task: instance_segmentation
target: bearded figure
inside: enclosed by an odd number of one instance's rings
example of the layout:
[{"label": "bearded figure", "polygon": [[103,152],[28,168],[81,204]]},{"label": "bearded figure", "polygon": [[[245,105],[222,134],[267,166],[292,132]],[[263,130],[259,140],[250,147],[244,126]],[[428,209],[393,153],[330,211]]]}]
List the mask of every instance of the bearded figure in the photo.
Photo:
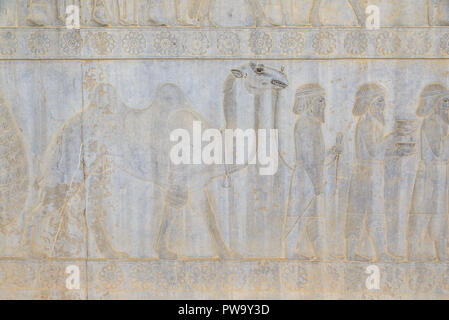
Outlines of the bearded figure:
[{"label": "bearded figure", "polygon": [[[443,84],[432,84],[425,87],[422,91],[420,105],[415,113],[424,119],[421,127],[420,162],[414,188],[412,200],[412,207],[409,217],[408,240],[409,248],[409,259],[413,261],[424,260],[430,258],[436,258],[441,261],[448,261],[448,255],[447,249],[448,243],[448,221],[447,217],[448,177],[447,162],[449,158],[449,92]],[[429,238],[434,245],[426,249],[424,239]]]},{"label": "bearded figure", "polygon": [[347,260],[352,261],[369,261],[368,256],[357,251],[363,230],[367,230],[369,239],[376,253],[376,260],[390,261],[394,258],[387,252],[385,226],[384,195],[384,156],[395,144],[396,133],[384,135],[385,122],[384,118],[385,100],[385,89],[377,84],[365,84],[357,91],[356,100],[353,110],[353,115],[358,118],[355,139],[355,163],[351,177],[345,229],[345,234],[347,242]]},{"label": "bearded figure", "polygon": [[294,129],[296,156],[296,161],[290,187],[287,213],[284,225],[284,232],[285,254],[287,258],[306,260],[325,260],[329,257],[326,242],[326,229],[324,187],[324,169],[327,157],[335,157],[336,153],[341,153],[341,148],[336,146],[326,151],[322,127],[325,121],[325,114],[326,102],[324,89],[319,84],[307,84],[297,88],[293,112],[299,116]]}]

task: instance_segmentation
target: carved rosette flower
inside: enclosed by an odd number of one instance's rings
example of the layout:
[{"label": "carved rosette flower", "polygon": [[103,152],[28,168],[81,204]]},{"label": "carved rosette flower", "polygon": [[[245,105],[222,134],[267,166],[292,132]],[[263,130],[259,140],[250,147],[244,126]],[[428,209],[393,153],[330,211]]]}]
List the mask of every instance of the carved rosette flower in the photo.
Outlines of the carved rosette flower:
[{"label": "carved rosette flower", "polygon": [[114,289],[118,288],[123,282],[124,278],[123,270],[122,272],[121,268],[114,264],[108,264],[101,269],[98,276],[100,282],[104,288],[109,289]]},{"label": "carved rosette flower", "polygon": [[186,274],[188,283],[194,288],[198,290],[209,290],[214,285],[216,276],[215,267],[213,263],[208,263],[194,263],[190,265],[188,269]]},{"label": "carved rosette flower", "polygon": [[[449,291],[449,266],[442,274],[442,278],[441,285],[444,290]],[[1,281],[1,275],[0,277],[0,283]]]},{"label": "carved rosette flower", "polygon": [[338,290],[338,289],[342,283],[341,281],[342,279],[342,273],[344,272],[338,264],[326,264],[324,267],[324,272],[322,273],[323,285],[329,290],[333,291]]},{"label": "carved rosette flower", "polygon": [[366,53],[368,46],[368,39],[365,33],[358,31],[354,31],[347,34],[344,41],[344,45],[346,52],[352,55],[361,55],[365,53]]},{"label": "carved rosette flower", "polygon": [[63,34],[62,39],[62,48],[63,52],[67,55],[76,55],[80,53],[82,48],[82,40],[81,36],[79,32],[74,31],[72,32],[68,32]]},{"label": "carved rosette flower", "polygon": [[295,291],[303,289],[307,285],[308,281],[308,275],[307,271],[304,266],[294,262],[286,263],[281,266],[280,275],[281,273],[281,282],[283,286],[290,290]]},{"label": "carved rosette flower", "polygon": [[128,54],[135,55],[141,54],[146,48],[147,47],[147,43],[145,38],[142,33],[136,31],[132,31],[128,33],[127,33],[122,40],[122,46],[123,48]]},{"label": "carved rosette flower", "polygon": [[418,266],[414,269],[410,270],[409,275],[409,288],[414,291],[421,292],[428,292],[434,288],[435,282],[435,277],[433,271],[429,268],[422,266]]},{"label": "carved rosette flower", "polygon": [[381,287],[393,292],[399,291],[406,280],[406,275],[403,269],[390,265],[389,265],[382,268],[381,275]]},{"label": "carved rosette flower", "polygon": [[40,56],[45,55],[49,51],[50,45],[50,41],[48,37],[43,33],[38,31],[31,34],[27,42],[28,48],[33,55]]},{"label": "carved rosette flower", "polygon": [[186,36],[184,43],[184,44],[189,55],[198,56],[205,55],[208,51],[210,43],[207,37],[204,33],[200,32],[196,32],[190,34]]},{"label": "carved rosette flower", "polygon": [[425,54],[429,51],[432,46],[431,40],[429,34],[426,32],[417,32],[410,34],[407,38],[407,42],[406,44],[408,49],[412,53],[416,55],[421,55]]},{"label": "carved rosette flower", "polygon": [[178,55],[183,52],[183,48],[182,44],[175,35],[167,31],[164,31],[157,34],[153,42],[153,46],[157,53],[161,55],[172,56]]},{"label": "carved rosette flower", "polygon": [[143,290],[156,287],[157,285],[157,280],[159,275],[160,269],[152,270],[155,269],[143,264],[134,265],[130,271],[130,281],[133,286],[137,289],[141,289]]},{"label": "carved rosette flower", "polygon": [[100,55],[106,55],[112,53],[114,48],[116,47],[116,42],[113,36],[107,32],[98,32],[92,36],[91,41],[92,46],[96,53]]},{"label": "carved rosette flower", "polygon": [[318,32],[313,38],[312,46],[316,53],[320,55],[328,55],[335,51],[336,45],[336,39],[333,33],[329,32]]},{"label": "carved rosette flower", "polygon": [[250,36],[249,42],[249,46],[252,52],[257,55],[261,55],[268,54],[271,50],[272,46],[272,42],[273,42],[271,37],[268,33],[261,31],[253,31]]},{"label": "carved rosette flower", "polygon": [[244,288],[248,282],[249,277],[248,270],[243,266],[239,263],[230,262],[224,266],[223,279],[223,285],[225,289],[232,290],[240,290]]},{"label": "carved rosette flower", "polygon": [[8,270],[7,265],[5,264],[0,264],[0,285],[4,283],[6,281],[8,274],[7,276]]},{"label": "carved rosette flower", "polygon": [[365,285],[365,281],[364,274],[363,272],[364,268],[357,264],[353,265],[349,264],[345,266],[344,275],[344,282],[345,290],[353,291],[357,292],[363,289]]},{"label": "carved rosette flower", "polygon": [[41,287],[46,288],[53,289],[64,284],[65,284],[65,282],[63,276],[63,271],[61,267],[57,265],[49,263],[44,265],[40,268],[39,275],[39,283]]},{"label": "carved rosette flower", "polygon": [[6,55],[8,56],[12,55],[16,52],[18,43],[17,40],[16,36],[11,32],[5,32],[0,34],[0,52],[2,55]]},{"label": "carved rosette flower", "polygon": [[158,284],[163,290],[176,290],[180,286],[184,284],[184,275],[185,273],[183,269],[179,273],[177,267],[171,263],[162,263],[157,267],[153,267],[152,272],[157,275],[159,281]]},{"label": "carved rosette flower", "polygon": [[232,32],[224,32],[226,33],[221,33],[218,35],[217,44],[217,48],[219,52],[225,55],[234,55],[239,52],[240,48],[240,39],[238,35],[236,33]]},{"label": "carved rosette flower", "polygon": [[376,39],[376,43],[377,53],[380,55],[390,55],[395,53],[400,49],[401,45],[401,39],[395,33],[391,32],[381,32]]},{"label": "carved rosette flower", "polygon": [[11,279],[13,284],[21,288],[30,288],[33,283],[35,280],[35,271],[32,265],[23,263],[17,263],[12,265],[11,266],[11,275],[10,273]]},{"label": "carved rosette flower", "polygon": [[442,51],[446,54],[449,54],[449,33],[447,33],[443,35],[440,40],[440,47]]},{"label": "carved rosette flower", "polygon": [[276,286],[279,280],[279,272],[278,265],[274,263],[268,261],[264,261],[258,263],[253,269],[251,273],[251,279],[252,285],[255,290],[266,291],[270,291],[276,289]]},{"label": "carved rosette flower", "polygon": [[300,54],[303,49],[304,45],[304,37],[302,33],[298,32],[284,32],[283,34],[282,32],[280,44],[282,51],[283,54],[287,55],[291,55]]}]

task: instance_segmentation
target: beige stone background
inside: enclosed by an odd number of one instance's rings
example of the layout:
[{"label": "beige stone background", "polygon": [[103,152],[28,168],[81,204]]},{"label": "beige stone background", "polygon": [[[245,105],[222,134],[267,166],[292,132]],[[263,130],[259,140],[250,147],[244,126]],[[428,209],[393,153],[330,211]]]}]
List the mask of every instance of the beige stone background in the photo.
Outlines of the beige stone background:
[{"label": "beige stone background", "polygon": [[[440,249],[449,238],[446,171],[449,152],[447,124],[439,120],[442,128],[430,130],[440,147],[429,165],[421,145],[425,118],[416,113],[424,87],[436,83],[448,86],[449,46],[449,1],[445,0],[126,0],[0,0],[0,275],[0,299],[324,299],[449,299],[449,266]],[[237,107],[234,115],[242,128],[275,128],[279,130],[279,168],[274,176],[261,177],[251,164],[230,174],[230,187],[224,187],[226,172],[224,166],[174,168],[169,161],[169,131],[178,127],[191,129],[192,119],[200,119],[211,128],[223,129],[229,126],[230,94],[234,94]],[[384,150],[375,156],[381,179],[365,174],[367,185],[373,185],[376,192],[363,196],[363,186],[357,184],[357,134],[359,119],[352,113],[362,84],[374,83],[384,88],[385,120],[378,142],[396,129],[396,120],[416,120],[414,152],[399,156],[397,150]],[[326,99],[325,121],[310,139],[315,151],[305,151],[313,170],[322,171],[320,195],[313,201],[313,183],[306,177],[295,192],[295,175],[304,163],[297,161],[297,122],[304,118],[293,113],[298,88],[307,84],[319,84]],[[363,222],[356,250],[364,259],[348,257],[347,215],[359,214],[364,221],[372,217],[363,212],[353,212],[348,208],[351,201],[357,205],[373,201],[385,223],[372,232],[370,222]],[[291,203],[314,213],[325,229],[312,230],[312,218],[302,217],[309,227],[286,238],[285,229]],[[422,199],[434,207],[422,218],[419,232],[411,233],[413,217],[412,202]],[[380,28],[371,31],[365,27],[365,7],[379,6]],[[266,78],[283,81],[286,87],[281,90],[269,82],[259,95],[248,94],[247,86]],[[81,29],[66,28],[66,6],[79,6]],[[368,290],[366,267],[373,265],[380,269],[380,289]],[[75,265],[80,271],[80,289],[68,289],[66,267]],[[330,154],[340,132],[343,136],[338,161],[331,156],[322,164],[319,154]],[[307,254],[290,254],[287,248],[302,246]],[[419,189],[418,176],[435,174]],[[378,246],[383,237],[389,256],[382,255]],[[231,70],[241,70],[246,77],[234,80]],[[323,256],[315,248],[320,242],[327,244]],[[350,187],[362,189],[361,194],[351,197]],[[168,253],[160,249],[161,237],[168,248]],[[266,111],[258,127],[254,119]],[[434,225],[442,226],[435,237]],[[255,95],[262,101],[258,110]]]}]

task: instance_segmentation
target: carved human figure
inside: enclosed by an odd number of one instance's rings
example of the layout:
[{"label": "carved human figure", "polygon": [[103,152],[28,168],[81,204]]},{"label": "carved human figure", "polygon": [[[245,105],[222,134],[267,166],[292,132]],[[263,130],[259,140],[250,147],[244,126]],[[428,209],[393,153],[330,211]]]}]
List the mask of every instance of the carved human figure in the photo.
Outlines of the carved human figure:
[{"label": "carved human figure", "polygon": [[[336,0],[339,1],[344,1],[343,7],[347,9],[351,9],[356,17],[359,25],[362,26],[365,24],[365,17],[359,3],[359,0]],[[320,10],[322,9],[322,4],[323,0],[313,0],[312,7],[310,14],[310,23],[314,26],[320,26],[325,23],[320,19],[322,14]],[[339,12],[340,16],[343,13]]]},{"label": "carved human figure", "polygon": [[376,252],[376,260],[391,260],[392,256],[387,252],[385,226],[384,195],[384,157],[387,150],[391,149],[395,142],[396,134],[392,133],[385,136],[384,131],[385,122],[384,118],[385,100],[385,89],[379,85],[372,83],[363,85],[357,92],[355,104],[353,110],[353,115],[358,118],[355,137],[355,162],[350,183],[348,204],[345,229],[345,233],[347,244],[347,257],[348,261],[368,260],[368,257],[364,256],[357,251],[362,232],[365,228]]},{"label": "carved human figure", "polygon": [[120,100],[116,91],[112,86],[103,84],[96,87],[90,106],[82,112],[77,114],[67,121],[59,131],[46,152],[39,182],[39,195],[31,216],[28,220],[24,236],[24,245],[32,256],[68,258],[87,256],[88,252],[97,251],[104,257],[113,258],[120,258],[127,257],[126,253],[116,250],[113,246],[102,222],[102,213],[108,205],[108,186],[112,165],[110,152],[114,142],[120,137],[120,129],[118,124],[127,108]]},{"label": "carved human figure", "polygon": [[[289,198],[284,227],[285,254],[287,258],[296,258],[310,260],[327,260],[325,205],[325,200],[323,196],[324,186],[324,168],[327,156],[334,157],[342,151],[340,146],[326,151],[322,128],[325,118],[325,111],[326,103],[324,90],[319,84],[307,84],[297,88],[293,112],[299,116],[294,129],[296,153],[296,162],[291,180]],[[307,241],[313,252],[308,253],[305,249]]]},{"label": "carved human figure", "polygon": [[408,247],[409,259],[413,261],[435,258],[435,253],[425,251],[424,240],[426,236],[430,237],[436,252],[436,258],[441,261],[448,261],[448,200],[448,171],[447,162],[449,158],[449,90],[443,84],[430,84],[423,89],[420,98],[420,104],[416,112],[418,116],[424,118],[421,127],[420,162],[413,193],[411,211],[409,216],[408,237]]}]

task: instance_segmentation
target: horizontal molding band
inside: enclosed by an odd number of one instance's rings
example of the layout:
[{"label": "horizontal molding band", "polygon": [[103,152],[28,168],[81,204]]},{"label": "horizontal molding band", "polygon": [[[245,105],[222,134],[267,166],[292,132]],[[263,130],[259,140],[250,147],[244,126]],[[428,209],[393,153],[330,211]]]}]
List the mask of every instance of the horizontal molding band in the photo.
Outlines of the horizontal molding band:
[{"label": "horizontal molding band", "polygon": [[359,28],[311,28],[307,29],[289,28],[227,29],[194,28],[190,29],[180,28],[137,29],[129,28],[103,28],[74,30],[41,28],[27,29],[4,28],[0,29],[0,60],[47,60],[132,59],[271,59],[275,60],[308,59],[449,59],[449,27],[426,28],[383,28],[376,30],[367,30]]}]

